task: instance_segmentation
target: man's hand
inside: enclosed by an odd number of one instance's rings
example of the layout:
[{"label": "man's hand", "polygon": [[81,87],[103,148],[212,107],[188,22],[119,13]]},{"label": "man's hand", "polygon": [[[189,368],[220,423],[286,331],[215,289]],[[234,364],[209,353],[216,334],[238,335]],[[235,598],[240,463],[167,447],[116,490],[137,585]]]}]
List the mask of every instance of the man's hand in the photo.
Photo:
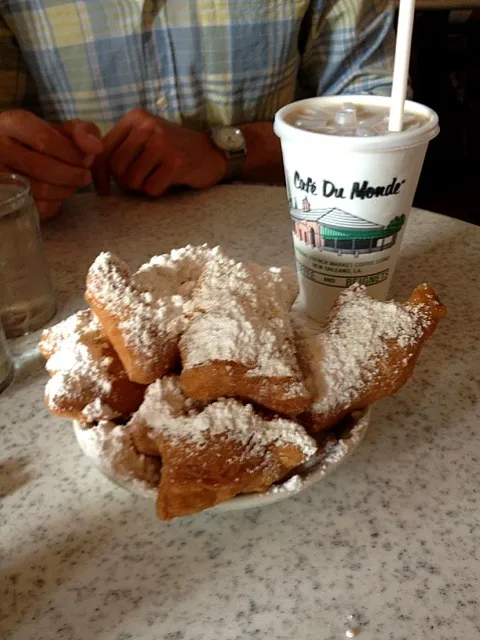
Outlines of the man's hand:
[{"label": "man's hand", "polygon": [[97,128],[92,124],[75,121],[61,125],[53,125],[48,123],[29,112],[21,110],[13,110],[0,113],[0,167],[4,170],[13,171],[25,176],[30,180],[33,194],[40,216],[46,218],[58,213],[64,200],[72,195],[81,187],[91,183],[92,177],[89,168],[92,164],[96,155],[102,152],[103,146],[99,139],[100,134]]},{"label": "man's hand", "polygon": [[121,188],[136,190],[151,196],[160,196],[172,185],[183,185],[195,188],[205,188],[214,185],[224,177],[227,169],[227,161],[223,154],[211,145],[208,133],[196,132],[169,122],[142,109],[135,109],[121,119],[104,138],[104,151],[103,158],[108,168]]}]

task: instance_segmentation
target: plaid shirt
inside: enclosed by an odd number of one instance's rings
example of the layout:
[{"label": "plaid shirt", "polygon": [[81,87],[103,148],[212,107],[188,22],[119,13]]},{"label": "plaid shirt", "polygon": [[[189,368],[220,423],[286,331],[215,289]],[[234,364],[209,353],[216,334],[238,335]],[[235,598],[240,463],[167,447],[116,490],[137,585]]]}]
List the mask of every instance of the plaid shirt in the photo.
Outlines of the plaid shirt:
[{"label": "plaid shirt", "polygon": [[197,128],[217,125],[272,120],[277,109],[299,97],[346,93],[388,93],[391,88],[391,65],[393,52],[392,5],[387,0],[0,0],[0,109],[26,108],[51,121],[63,121],[78,118],[95,122],[104,132],[133,108],[140,107],[169,120]]}]

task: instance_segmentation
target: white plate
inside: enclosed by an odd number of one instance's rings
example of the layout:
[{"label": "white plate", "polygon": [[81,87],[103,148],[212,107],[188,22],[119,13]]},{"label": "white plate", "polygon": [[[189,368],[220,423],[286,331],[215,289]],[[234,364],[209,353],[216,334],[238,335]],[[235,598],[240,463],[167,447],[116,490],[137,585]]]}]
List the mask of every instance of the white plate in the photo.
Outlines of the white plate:
[{"label": "white plate", "polygon": [[[214,511],[226,511],[246,509],[265,506],[286,499],[303,491],[322,480],[336,469],[361,443],[368,427],[371,412],[369,408],[364,411],[355,414],[352,424],[348,426],[342,434],[332,439],[316,458],[305,465],[300,473],[282,484],[276,485],[265,493],[261,493],[237,496],[210,509]],[[114,472],[106,461],[94,455],[85,438],[85,432],[77,421],[73,421],[74,432],[80,447],[84,453],[104,475],[117,485],[136,495],[153,500],[156,499],[157,492],[142,482]]]}]

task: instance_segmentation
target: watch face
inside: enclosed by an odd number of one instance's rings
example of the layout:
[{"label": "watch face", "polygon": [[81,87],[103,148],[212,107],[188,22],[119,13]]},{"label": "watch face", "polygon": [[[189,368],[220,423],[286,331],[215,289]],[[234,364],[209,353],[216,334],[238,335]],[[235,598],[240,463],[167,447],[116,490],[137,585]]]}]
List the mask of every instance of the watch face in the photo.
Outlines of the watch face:
[{"label": "watch face", "polygon": [[217,130],[215,133],[215,141],[220,147],[229,151],[241,151],[244,147],[244,138],[243,134],[239,129],[232,127],[225,127]]}]

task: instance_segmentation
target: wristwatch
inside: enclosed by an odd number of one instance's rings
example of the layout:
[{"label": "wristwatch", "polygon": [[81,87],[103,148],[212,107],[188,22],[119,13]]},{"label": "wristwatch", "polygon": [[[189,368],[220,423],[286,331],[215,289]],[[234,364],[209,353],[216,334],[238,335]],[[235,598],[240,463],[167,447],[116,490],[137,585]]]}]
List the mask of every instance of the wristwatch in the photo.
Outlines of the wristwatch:
[{"label": "wristwatch", "polygon": [[245,159],[247,150],[245,137],[243,133],[239,128],[232,126],[222,126],[211,129],[211,141],[216,148],[224,153],[228,163],[227,172],[222,182],[230,182],[239,176]]}]

